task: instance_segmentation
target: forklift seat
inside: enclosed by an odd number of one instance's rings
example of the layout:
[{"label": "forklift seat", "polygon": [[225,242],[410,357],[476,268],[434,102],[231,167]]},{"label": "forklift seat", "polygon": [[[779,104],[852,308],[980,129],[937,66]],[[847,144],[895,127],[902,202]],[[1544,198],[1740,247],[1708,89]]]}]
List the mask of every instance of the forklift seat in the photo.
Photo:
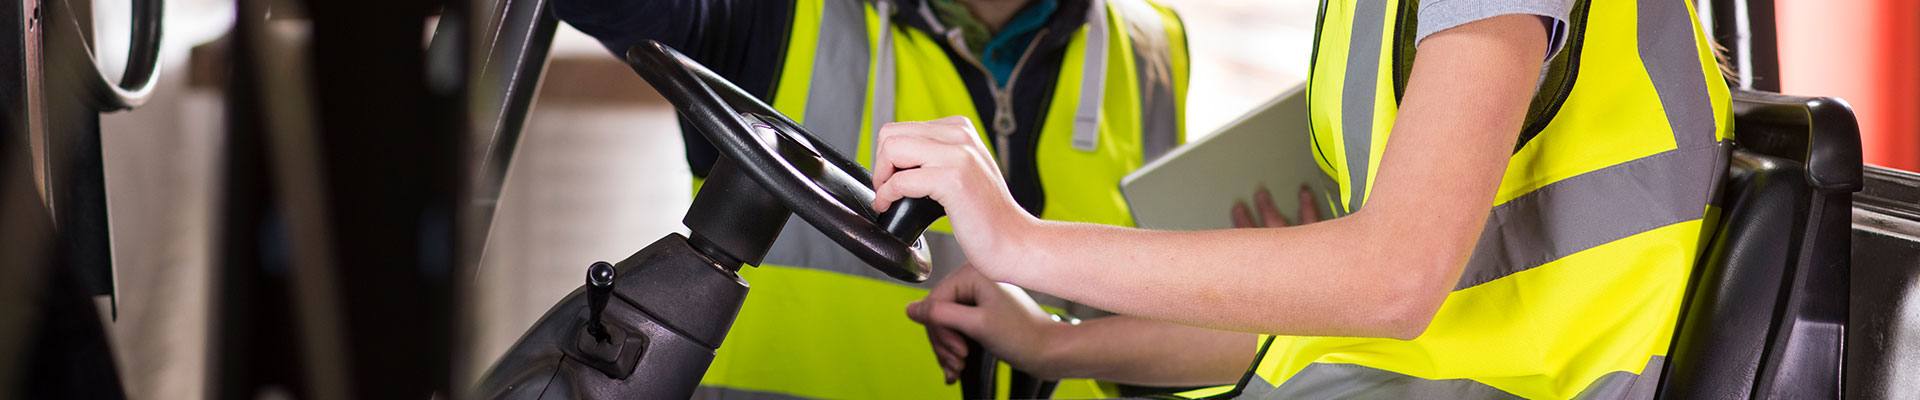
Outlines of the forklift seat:
[{"label": "forklift seat", "polygon": [[1842,393],[1843,346],[1847,328],[1852,194],[1862,188],[1861,149],[1857,123],[1849,106],[1839,99],[1738,91],[1734,95],[1734,150],[1718,198],[1717,223],[1693,276],[1658,391],[1660,398],[1709,399],[1787,398],[1840,398]]}]

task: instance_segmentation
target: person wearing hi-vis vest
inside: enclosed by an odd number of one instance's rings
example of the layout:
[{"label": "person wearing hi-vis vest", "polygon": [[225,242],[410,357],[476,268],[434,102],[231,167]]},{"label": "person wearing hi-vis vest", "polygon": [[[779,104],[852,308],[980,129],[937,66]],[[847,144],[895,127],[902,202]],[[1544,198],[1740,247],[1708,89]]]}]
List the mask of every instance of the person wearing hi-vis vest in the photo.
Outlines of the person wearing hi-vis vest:
[{"label": "person wearing hi-vis vest", "polygon": [[[768,103],[838,150],[870,164],[878,144],[871,132],[889,122],[965,115],[992,148],[992,164],[1024,212],[1054,220],[1129,226],[1133,219],[1117,189],[1121,177],[1184,141],[1183,126],[1188,57],[1183,23],[1171,9],[1143,0],[556,0],[552,5],[556,17],[592,36],[616,54],[651,39],[678,49]],[[938,366],[921,326],[899,317],[899,308],[926,295],[934,282],[958,269],[965,260],[945,223],[937,223],[926,236],[934,258],[933,280],[914,286],[882,276],[802,221],[788,221],[761,266],[740,271],[754,288],[701,384],[700,398],[955,398],[960,391]],[[700,135],[683,124],[687,158],[697,186],[719,155]],[[1082,381],[1061,384],[1063,395],[1098,396],[1096,385]],[[1058,311],[1079,306],[1047,300]]]},{"label": "person wearing hi-vis vest", "polygon": [[[1328,197],[1336,218],[1287,227],[1270,204],[1256,204],[1267,227],[1177,233],[1039,220],[1019,208],[968,125],[960,118],[890,124],[879,131],[876,209],[904,197],[930,197],[942,204],[972,266],[945,279],[926,300],[907,306],[906,317],[925,323],[944,369],[954,370],[971,351],[960,335],[975,339],[995,355],[1042,377],[1086,377],[1150,385],[1223,385],[1187,394],[1252,398],[1651,398],[1660,378],[1689,275],[1717,212],[1710,204],[1729,157],[1729,89],[1687,0],[1324,0],[1321,7],[1307,95],[1313,153],[1339,189]],[[1049,294],[1121,314],[1076,325],[1053,322],[1012,286]],[[1217,329],[1219,337],[1192,334],[1198,329]],[[1235,206],[1242,221],[1256,214]]]}]

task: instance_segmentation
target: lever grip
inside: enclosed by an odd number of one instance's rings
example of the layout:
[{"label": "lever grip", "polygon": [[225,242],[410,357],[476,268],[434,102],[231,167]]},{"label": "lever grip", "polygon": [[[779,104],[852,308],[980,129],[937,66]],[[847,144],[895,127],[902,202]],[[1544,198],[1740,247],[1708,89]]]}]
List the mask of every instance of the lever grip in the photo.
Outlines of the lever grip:
[{"label": "lever grip", "polygon": [[945,215],[944,208],[934,200],[926,198],[906,198],[895,202],[887,211],[878,217],[878,222],[884,230],[904,243],[911,244],[915,243],[929,226]]},{"label": "lever grip", "polygon": [[589,266],[586,281],[586,285],[589,298],[589,320],[587,326],[588,331],[594,338],[603,342],[611,339],[603,324],[601,316],[608,303],[615,281],[617,271],[613,265],[604,261],[597,261]]},{"label": "lever grip", "polygon": [[960,373],[959,383],[961,387],[963,400],[989,400],[994,398],[997,374],[998,359],[987,351],[980,343],[971,338],[967,338],[965,343],[969,350],[963,362],[963,369]]}]

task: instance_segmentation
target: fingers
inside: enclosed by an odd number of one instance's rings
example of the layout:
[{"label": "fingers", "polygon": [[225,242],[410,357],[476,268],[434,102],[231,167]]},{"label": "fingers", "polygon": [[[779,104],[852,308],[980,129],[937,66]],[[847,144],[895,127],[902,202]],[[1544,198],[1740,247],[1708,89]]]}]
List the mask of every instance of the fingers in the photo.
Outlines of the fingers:
[{"label": "fingers", "polygon": [[978,136],[970,120],[964,117],[953,116],[931,121],[907,122],[894,122],[883,125],[876,135],[878,140],[902,136],[923,138],[943,143],[956,144],[965,144],[977,141]]},{"label": "fingers", "polygon": [[950,328],[967,335],[974,335],[979,333],[984,325],[985,312],[976,307],[949,302],[929,302],[924,305],[924,316],[929,324]]},{"label": "fingers", "polygon": [[952,383],[958,377],[959,373],[964,367],[964,360],[968,353],[968,349],[965,343],[965,337],[960,333],[936,324],[926,323],[930,301],[919,301],[911,304],[907,307],[909,318],[926,325],[926,332],[937,362],[941,367],[948,383]]},{"label": "fingers", "polygon": [[906,305],[906,317],[928,327],[954,330],[952,337],[938,337],[935,346],[946,346],[961,356],[966,356],[966,340],[953,340],[960,335],[980,335],[981,327],[985,327],[986,312],[977,308],[956,302],[939,302],[939,300],[922,300]]},{"label": "fingers", "polygon": [[873,183],[875,187],[883,186],[894,173],[903,170],[918,168],[925,165],[946,166],[955,164],[953,161],[966,156],[964,148],[918,136],[896,135],[880,139],[876,144],[876,153]]},{"label": "fingers", "polygon": [[1255,191],[1254,198],[1254,207],[1258,209],[1258,213],[1263,227],[1283,227],[1289,225],[1284,217],[1277,209],[1269,190],[1262,186]]},{"label": "fingers", "polygon": [[873,183],[877,187],[883,184],[895,171],[914,168],[924,165],[939,143],[923,136],[897,135],[883,135],[875,141],[875,153]]},{"label": "fingers", "polygon": [[976,300],[973,296],[979,293],[974,286],[985,280],[970,265],[964,265],[941,281],[932,289],[926,299],[908,305],[907,312],[909,318],[926,326],[930,344],[946,376],[948,383],[952,383],[959,375],[964,359],[970,352],[965,342],[966,337],[959,332],[932,321],[928,315],[931,310],[930,304],[941,303],[974,304]]},{"label": "fingers", "polygon": [[937,301],[921,301],[908,305],[908,318],[927,326],[928,335],[937,359],[942,368],[948,383],[952,383],[958,376],[959,371],[964,370],[964,360],[971,350],[965,343],[966,335],[979,333],[985,318],[984,311],[975,307],[951,302]]},{"label": "fingers", "polygon": [[943,328],[934,328],[929,330],[934,342],[939,344],[934,346],[939,363],[946,375],[946,382],[951,383],[957,379],[965,369],[965,361],[970,349],[966,346],[965,337],[956,331]]},{"label": "fingers", "polygon": [[929,197],[938,201],[937,195],[934,190],[941,182],[950,182],[954,180],[946,178],[946,171],[915,168],[896,172],[883,184],[878,184],[872,206],[876,212],[884,212],[895,202],[904,198]]},{"label": "fingers", "polygon": [[1309,224],[1317,222],[1323,219],[1321,212],[1321,207],[1317,206],[1318,201],[1313,193],[1307,185],[1301,185],[1299,192],[1299,217],[1301,225]]},{"label": "fingers", "polygon": [[[902,197],[933,197],[936,186],[921,181],[911,190],[896,189],[887,191],[901,172],[912,170],[947,170],[966,169],[980,165],[992,165],[991,160],[977,140],[971,139],[972,131],[963,127],[970,123],[964,118],[957,117],[927,122],[888,124],[889,130],[877,140],[873,184],[876,190],[876,197],[872,208],[878,212],[884,212],[891,207],[892,203]],[[946,186],[956,186],[951,174],[958,171],[947,171],[943,177]],[[988,174],[997,172],[988,168]]]},{"label": "fingers", "polygon": [[1253,217],[1245,202],[1236,200],[1231,210],[1232,227],[1237,228],[1248,228],[1257,227],[1253,219]]}]

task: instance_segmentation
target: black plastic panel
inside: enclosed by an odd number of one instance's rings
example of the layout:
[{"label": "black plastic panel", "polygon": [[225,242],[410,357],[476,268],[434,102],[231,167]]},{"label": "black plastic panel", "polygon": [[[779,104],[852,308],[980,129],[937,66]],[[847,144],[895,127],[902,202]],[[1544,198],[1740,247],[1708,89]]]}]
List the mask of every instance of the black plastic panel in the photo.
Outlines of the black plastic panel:
[{"label": "black plastic panel", "polygon": [[1659,392],[1662,398],[1707,399],[1785,398],[1836,398],[1842,396],[1843,358],[1849,321],[1850,237],[1848,231],[1853,192],[1862,187],[1858,128],[1850,108],[1838,99],[1743,91],[1734,93],[1735,154],[1721,192],[1722,213],[1690,289]]},{"label": "black plastic panel", "polygon": [[1845,385],[1847,397],[1866,399],[1901,398],[1920,393],[1920,382],[1913,379],[1920,371],[1920,279],[1920,174],[1868,167],[1865,190],[1857,196],[1853,215],[1853,273],[1851,283],[1851,319],[1846,362],[1847,372]]}]

